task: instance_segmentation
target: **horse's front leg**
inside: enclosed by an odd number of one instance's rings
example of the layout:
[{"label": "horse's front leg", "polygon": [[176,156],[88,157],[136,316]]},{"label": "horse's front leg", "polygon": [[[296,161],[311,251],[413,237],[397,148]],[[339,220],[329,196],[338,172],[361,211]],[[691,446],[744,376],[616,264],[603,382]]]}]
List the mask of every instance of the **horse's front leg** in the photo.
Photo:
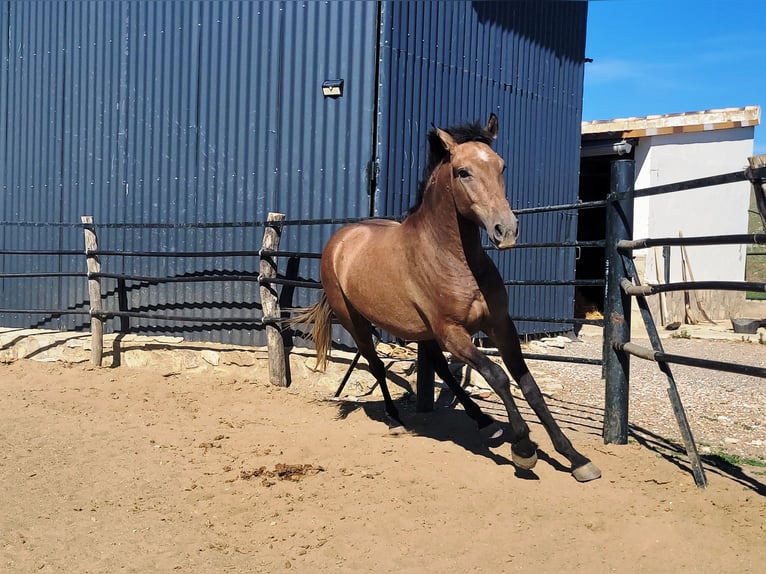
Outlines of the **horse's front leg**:
[{"label": "horse's front leg", "polygon": [[456,325],[446,328],[440,335],[440,340],[445,349],[477,371],[485,379],[502,401],[505,407],[509,418],[512,459],[517,467],[526,470],[533,468],[537,461],[537,445],[529,439],[530,430],[526,423],[521,416],[510,391],[510,379],[502,368],[493,362],[472,343],[469,333],[462,327]]},{"label": "horse's front leg", "polygon": [[510,373],[519,386],[525,398],[546,429],[556,450],[570,461],[573,475],[578,481],[583,482],[599,478],[601,473],[597,466],[575,449],[570,441],[564,434],[552,415],[535,380],[529,370],[523,357],[516,328],[511,319],[506,314],[496,327],[487,329],[487,333],[500,351],[502,358]]},{"label": "horse's front leg", "polygon": [[489,446],[498,446],[504,442],[503,430],[492,417],[484,413],[455,378],[449,369],[447,361],[439,345],[435,340],[419,342],[438,376],[446,383],[471,419],[476,422],[483,440]]}]

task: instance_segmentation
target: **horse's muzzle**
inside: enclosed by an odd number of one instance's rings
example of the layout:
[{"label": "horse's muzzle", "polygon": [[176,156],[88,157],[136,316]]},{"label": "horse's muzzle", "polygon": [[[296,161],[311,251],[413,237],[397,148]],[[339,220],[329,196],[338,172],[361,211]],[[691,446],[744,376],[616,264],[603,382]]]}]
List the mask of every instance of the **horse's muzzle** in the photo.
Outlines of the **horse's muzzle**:
[{"label": "horse's muzzle", "polygon": [[490,241],[500,250],[511,248],[515,245],[518,235],[518,221],[514,218],[513,222],[505,223],[497,223],[492,228],[487,230]]}]

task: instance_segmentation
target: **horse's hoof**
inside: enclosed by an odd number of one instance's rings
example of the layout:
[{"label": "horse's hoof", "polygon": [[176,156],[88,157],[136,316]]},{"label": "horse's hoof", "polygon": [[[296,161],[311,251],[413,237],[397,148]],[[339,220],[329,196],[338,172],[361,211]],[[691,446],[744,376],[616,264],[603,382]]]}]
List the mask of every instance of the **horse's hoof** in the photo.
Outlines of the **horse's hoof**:
[{"label": "horse's hoof", "polygon": [[585,464],[573,470],[572,469],[572,474],[577,481],[582,482],[586,482],[597,479],[601,477],[601,472],[597,466],[592,462],[589,462]]},{"label": "horse's hoof", "polygon": [[538,459],[536,451],[529,457],[523,457],[512,451],[512,461],[514,465],[518,468],[522,470],[531,470],[536,464]]},{"label": "horse's hoof", "polygon": [[488,425],[479,429],[480,434],[484,443],[489,446],[494,447],[500,446],[504,441],[504,430],[495,422],[493,422]]}]

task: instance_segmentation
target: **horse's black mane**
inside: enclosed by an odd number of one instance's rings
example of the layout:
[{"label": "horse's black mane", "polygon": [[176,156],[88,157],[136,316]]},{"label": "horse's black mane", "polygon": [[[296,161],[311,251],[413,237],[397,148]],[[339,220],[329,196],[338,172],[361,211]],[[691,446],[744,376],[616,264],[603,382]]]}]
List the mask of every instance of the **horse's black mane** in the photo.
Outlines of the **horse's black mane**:
[{"label": "horse's black mane", "polygon": [[[435,127],[429,131],[427,138],[428,144],[427,158],[422,177],[418,184],[415,203],[408,210],[409,215],[418,209],[422,202],[424,192],[429,179],[436,168],[444,159],[447,153],[438,136]],[[444,129],[458,144],[469,142],[480,142],[491,146],[495,137],[479,122],[472,122]]]}]

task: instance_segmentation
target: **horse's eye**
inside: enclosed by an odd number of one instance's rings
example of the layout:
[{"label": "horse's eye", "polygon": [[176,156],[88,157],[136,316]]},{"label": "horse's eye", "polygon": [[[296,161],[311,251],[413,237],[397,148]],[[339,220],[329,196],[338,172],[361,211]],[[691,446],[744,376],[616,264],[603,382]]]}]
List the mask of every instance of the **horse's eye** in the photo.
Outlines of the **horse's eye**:
[{"label": "horse's eye", "polygon": [[457,176],[462,179],[465,179],[471,177],[471,173],[466,169],[462,168],[457,171]]}]

